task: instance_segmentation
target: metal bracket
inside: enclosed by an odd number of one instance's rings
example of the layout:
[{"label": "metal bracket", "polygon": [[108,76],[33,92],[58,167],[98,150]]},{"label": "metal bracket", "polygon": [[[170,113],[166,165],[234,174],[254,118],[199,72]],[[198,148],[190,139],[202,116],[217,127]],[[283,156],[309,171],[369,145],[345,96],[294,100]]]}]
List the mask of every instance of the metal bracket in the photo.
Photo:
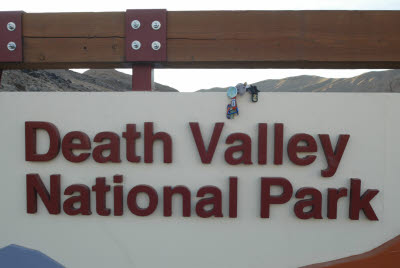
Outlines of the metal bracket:
[{"label": "metal bracket", "polygon": [[1,11],[0,14],[0,62],[23,62],[23,54],[22,31],[22,11]]},{"label": "metal bracket", "polygon": [[147,10],[127,10],[126,13],[125,25],[126,39],[125,49],[126,61],[131,62],[160,62],[167,61],[167,44],[166,40],[167,30],[167,11],[164,9],[149,9]]}]

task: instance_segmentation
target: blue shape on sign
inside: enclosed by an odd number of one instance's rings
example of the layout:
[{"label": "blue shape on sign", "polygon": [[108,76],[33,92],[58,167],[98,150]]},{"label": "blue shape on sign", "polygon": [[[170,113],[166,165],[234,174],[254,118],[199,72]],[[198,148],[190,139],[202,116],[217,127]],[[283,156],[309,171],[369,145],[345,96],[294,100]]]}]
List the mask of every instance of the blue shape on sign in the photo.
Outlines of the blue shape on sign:
[{"label": "blue shape on sign", "polygon": [[15,268],[63,268],[65,267],[44,254],[36,250],[30,249],[20,246],[12,244],[6,247],[0,249],[0,267]]}]

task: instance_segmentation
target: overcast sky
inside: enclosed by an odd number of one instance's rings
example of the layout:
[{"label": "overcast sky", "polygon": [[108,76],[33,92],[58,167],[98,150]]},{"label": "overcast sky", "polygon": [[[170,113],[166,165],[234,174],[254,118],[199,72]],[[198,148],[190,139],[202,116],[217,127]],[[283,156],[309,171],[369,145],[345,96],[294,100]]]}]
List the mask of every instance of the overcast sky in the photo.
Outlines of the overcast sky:
[{"label": "overcast sky", "polygon": [[[136,9],[165,8],[168,10],[199,10],[320,10],[324,9],[333,10],[400,10],[400,0],[298,0],[288,0],[270,1],[260,0],[230,1],[206,0],[198,1],[188,0],[184,1],[172,0],[157,0],[127,1],[119,0],[103,1],[105,0],[95,1],[69,0],[68,1],[30,0],[1,0],[0,10],[22,10],[26,12],[69,12],[98,11],[123,11],[127,9]],[[306,74],[323,76],[328,77],[351,77],[370,70],[316,70],[294,69],[232,70],[199,70],[193,69],[187,70],[177,69],[155,70],[155,81],[176,88],[181,91],[194,91],[203,88],[218,87],[224,87],[235,85],[240,82],[247,82],[252,83],[267,79],[273,79]],[[120,70],[130,73],[130,70]]]}]

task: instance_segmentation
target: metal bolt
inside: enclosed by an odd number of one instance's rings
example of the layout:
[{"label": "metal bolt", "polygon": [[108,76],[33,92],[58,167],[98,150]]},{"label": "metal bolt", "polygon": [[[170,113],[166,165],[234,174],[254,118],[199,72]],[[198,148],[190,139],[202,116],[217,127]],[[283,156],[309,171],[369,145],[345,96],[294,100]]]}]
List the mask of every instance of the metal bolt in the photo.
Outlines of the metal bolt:
[{"label": "metal bolt", "polygon": [[16,44],[13,42],[9,42],[7,45],[8,50],[10,51],[14,51],[16,48]]},{"label": "metal bolt", "polygon": [[161,23],[158,21],[153,21],[152,24],[152,28],[155,30],[159,30],[161,27]]},{"label": "metal bolt", "polygon": [[132,48],[135,50],[139,50],[141,46],[141,43],[137,40],[136,40],[132,42]]},{"label": "metal bolt", "polygon": [[140,28],[141,24],[139,20],[133,20],[131,23],[132,28],[136,30]]},{"label": "metal bolt", "polygon": [[158,50],[162,47],[161,46],[160,42],[156,41],[155,40],[152,44],[152,49],[157,51]]},{"label": "metal bolt", "polygon": [[10,31],[14,31],[16,28],[16,24],[13,22],[8,22],[7,27],[8,30]]}]

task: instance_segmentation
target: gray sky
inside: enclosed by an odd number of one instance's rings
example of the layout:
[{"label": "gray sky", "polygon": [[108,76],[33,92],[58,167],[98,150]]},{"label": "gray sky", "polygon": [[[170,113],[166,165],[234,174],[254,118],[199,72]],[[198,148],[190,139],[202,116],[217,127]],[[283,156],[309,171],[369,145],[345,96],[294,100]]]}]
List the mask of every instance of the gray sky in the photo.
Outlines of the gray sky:
[{"label": "gray sky", "polygon": [[0,10],[23,10],[27,12],[71,12],[94,11],[122,11],[131,8],[165,8],[169,10],[316,10],[320,9],[343,10],[400,10],[400,0],[301,0],[287,0],[271,1],[251,0],[239,1],[213,0],[191,1],[166,0],[136,1],[113,0],[111,1],[93,1],[71,0],[66,1],[34,0],[15,0],[11,1],[2,1]]},{"label": "gray sky", "polygon": [[[154,8],[165,8],[168,10],[200,10],[400,10],[400,0],[309,0],[285,0],[273,1],[251,0],[239,1],[213,0],[191,1],[165,0],[126,1],[122,0],[102,1],[93,1],[71,0],[66,1],[34,0],[17,0],[9,1],[3,0],[0,6],[0,10],[22,10],[26,12],[58,12],[109,11],[123,11],[127,9]],[[198,70],[194,69],[186,70],[178,69],[155,70],[155,81],[164,84],[174,87],[181,91],[194,91],[203,88],[218,87],[224,87],[235,85],[240,82],[247,82],[252,83],[267,79],[274,79],[306,74],[323,76],[328,77],[351,77],[370,70],[317,70],[295,69],[231,70]],[[122,71],[129,73],[132,72],[128,69]]]}]

